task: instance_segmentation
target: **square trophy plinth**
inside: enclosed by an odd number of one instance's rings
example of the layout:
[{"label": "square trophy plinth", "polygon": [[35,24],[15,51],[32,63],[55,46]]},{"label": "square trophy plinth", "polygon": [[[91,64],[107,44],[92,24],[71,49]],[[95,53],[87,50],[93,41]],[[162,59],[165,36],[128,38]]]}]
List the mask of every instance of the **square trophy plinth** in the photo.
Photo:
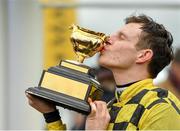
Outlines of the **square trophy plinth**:
[{"label": "square trophy plinth", "polygon": [[88,97],[92,98],[93,100],[97,100],[101,98],[103,91],[101,88],[99,83],[92,74],[92,69],[80,63],[72,61],[64,60],[62,60],[59,65],[60,66],[50,67],[47,71],[45,70],[43,71],[39,85],[36,87],[31,87],[26,90],[27,93],[43,98],[49,101],[53,102],[57,105],[75,111],[86,115],[90,113],[90,107],[88,103]]}]

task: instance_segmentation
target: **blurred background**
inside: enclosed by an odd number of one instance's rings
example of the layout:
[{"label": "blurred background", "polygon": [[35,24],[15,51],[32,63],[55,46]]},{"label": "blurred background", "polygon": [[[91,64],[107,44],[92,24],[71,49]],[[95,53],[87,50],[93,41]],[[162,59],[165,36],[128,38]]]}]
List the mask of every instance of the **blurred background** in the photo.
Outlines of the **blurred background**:
[{"label": "blurred background", "polygon": [[[180,0],[97,0],[21,0],[0,0],[0,129],[18,130],[23,129],[31,130],[32,129],[45,129],[45,124],[42,115],[29,106],[24,92],[29,87],[37,86],[39,82],[42,70],[58,64],[60,59],[71,59],[75,60],[75,55],[72,49],[72,46],[69,40],[70,34],[68,27],[73,23],[77,24],[83,27],[93,30],[106,33],[108,35],[112,33],[121,27],[126,17],[132,14],[141,14],[143,13],[150,16],[158,22],[163,24],[172,34],[174,38],[174,47],[175,49],[180,47]],[[65,110],[60,108],[62,119],[67,123],[69,130],[74,124],[72,120],[75,112]],[[84,63],[94,68],[98,68],[97,60],[98,54],[91,58],[86,59]],[[160,73],[154,83],[160,82],[167,78],[168,67]]]}]

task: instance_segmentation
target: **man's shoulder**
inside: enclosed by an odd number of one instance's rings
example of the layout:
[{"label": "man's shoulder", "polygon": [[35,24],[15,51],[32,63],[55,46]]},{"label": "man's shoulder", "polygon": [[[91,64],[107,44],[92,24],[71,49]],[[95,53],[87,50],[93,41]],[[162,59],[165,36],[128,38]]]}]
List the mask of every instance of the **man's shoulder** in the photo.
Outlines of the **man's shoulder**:
[{"label": "man's shoulder", "polygon": [[148,92],[142,99],[140,103],[142,103],[146,109],[150,110],[150,109],[154,107],[159,108],[161,108],[161,104],[162,105],[164,109],[164,105],[165,106],[168,108],[173,108],[179,115],[180,113],[180,102],[176,97],[176,96],[169,91],[165,89],[157,87],[153,89],[148,91]]},{"label": "man's shoulder", "polygon": [[179,109],[180,109],[180,102],[176,97],[175,95],[174,95],[169,91],[165,89],[157,87],[155,87],[151,89],[146,88],[142,90],[130,99],[125,105],[132,104],[140,105],[144,107],[145,109],[149,109],[158,104],[158,105],[161,104],[167,103],[165,104],[169,105],[176,107],[175,106]]}]

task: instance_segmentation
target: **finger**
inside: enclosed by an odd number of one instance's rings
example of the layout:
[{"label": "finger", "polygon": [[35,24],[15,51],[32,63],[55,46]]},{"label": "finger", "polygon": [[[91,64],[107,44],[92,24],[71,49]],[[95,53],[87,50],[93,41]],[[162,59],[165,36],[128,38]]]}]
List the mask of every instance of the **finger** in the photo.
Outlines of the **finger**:
[{"label": "finger", "polygon": [[88,102],[91,103],[92,101],[92,100],[89,96],[88,98]]},{"label": "finger", "polygon": [[97,116],[104,118],[102,119],[106,121],[110,121],[110,119],[109,110],[108,110],[106,102],[102,101],[96,101],[94,102],[97,106],[95,107],[97,107],[97,111],[96,112]]},{"label": "finger", "polygon": [[102,110],[102,103],[100,101],[96,101],[93,103],[97,106],[96,107],[99,115],[99,111],[101,114]]},{"label": "finger", "polygon": [[97,114],[100,115],[104,115],[106,111],[107,107],[106,108],[106,103],[101,101],[95,101],[95,104],[97,108]]},{"label": "finger", "polygon": [[88,102],[89,102],[91,108],[91,112],[90,112],[89,116],[95,116],[96,114],[96,105],[93,103],[91,98],[88,98]]},{"label": "finger", "polygon": [[29,105],[33,106],[34,105],[33,101],[29,99],[28,101]]},{"label": "finger", "polygon": [[96,114],[96,110],[97,112],[96,107],[96,105],[92,102],[90,103],[91,111],[90,116],[95,116]]},{"label": "finger", "polygon": [[33,97],[31,94],[25,93],[27,97],[32,99]]},{"label": "finger", "polygon": [[104,119],[108,121],[110,121],[110,116],[109,111],[107,105],[107,103],[106,102],[102,102],[102,106],[104,114],[102,114],[106,117]]},{"label": "finger", "polygon": [[106,102],[102,102],[102,108],[105,113],[108,109],[107,108],[107,103]]},{"label": "finger", "polygon": [[27,96],[28,100],[32,100],[33,99],[31,95],[30,94],[26,94],[26,98]]},{"label": "finger", "polygon": [[36,98],[30,94],[26,94],[26,97],[27,95],[29,105],[32,105],[30,106],[35,107],[36,106],[37,98]]},{"label": "finger", "polygon": [[28,97],[30,95],[27,93],[24,94]]},{"label": "finger", "polygon": [[27,93],[26,95],[28,98],[29,99],[33,101],[38,101],[43,100],[33,95]]}]

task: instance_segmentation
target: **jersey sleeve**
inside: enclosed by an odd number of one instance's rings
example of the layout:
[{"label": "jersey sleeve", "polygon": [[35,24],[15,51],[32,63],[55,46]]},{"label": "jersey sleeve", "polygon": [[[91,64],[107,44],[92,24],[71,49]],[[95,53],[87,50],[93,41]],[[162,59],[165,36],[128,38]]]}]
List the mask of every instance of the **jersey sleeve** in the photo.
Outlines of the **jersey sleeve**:
[{"label": "jersey sleeve", "polygon": [[141,130],[180,130],[180,119],[179,108],[173,106],[168,103],[161,103],[159,104],[158,104],[153,107],[145,113],[139,124]]},{"label": "jersey sleeve", "polygon": [[54,122],[48,123],[47,124],[47,128],[49,131],[56,130],[66,130],[66,125],[61,122],[63,121],[59,120]]}]

